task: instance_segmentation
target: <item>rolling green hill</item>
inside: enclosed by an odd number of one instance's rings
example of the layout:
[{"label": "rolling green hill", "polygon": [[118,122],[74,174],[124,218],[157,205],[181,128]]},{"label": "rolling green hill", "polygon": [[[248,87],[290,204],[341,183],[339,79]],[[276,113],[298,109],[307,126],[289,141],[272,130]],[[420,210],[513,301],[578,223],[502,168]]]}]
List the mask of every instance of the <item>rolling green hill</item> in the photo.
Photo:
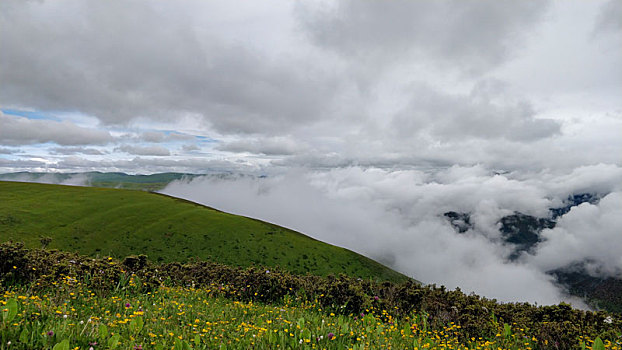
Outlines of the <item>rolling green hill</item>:
[{"label": "rolling green hill", "polygon": [[353,276],[398,282],[409,278],[357,253],[321,242],[297,232],[256,220],[226,213],[194,203],[162,195],[140,191],[0,181],[0,241],[20,241],[31,247],[41,247],[40,237],[52,237],[48,248],[78,252],[85,255],[122,257],[134,254],[147,254],[151,260],[162,262],[185,261],[194,257],[204,260],[211,260],[229,265],[246,266],[252,265],[277,266],[297,274],[310,273],[320,275],[344,273]]}]

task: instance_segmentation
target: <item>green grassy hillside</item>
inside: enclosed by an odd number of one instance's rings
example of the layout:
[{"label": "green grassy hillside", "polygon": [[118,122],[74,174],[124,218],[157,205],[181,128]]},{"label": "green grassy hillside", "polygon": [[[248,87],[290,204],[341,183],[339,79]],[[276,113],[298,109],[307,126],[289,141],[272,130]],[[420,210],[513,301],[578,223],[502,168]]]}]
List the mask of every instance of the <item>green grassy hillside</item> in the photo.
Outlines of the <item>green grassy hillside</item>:
[{"label": "green grassy hillside", "polygon": [[133,254],[147,254],[151,260],[160,262],[185,261],[194,257],[205,260],[211,260],[229,265],[246,266],[252,265],[277,266],[298,274],[310,273],[320,275],[344,273],[353,276],[400,282],[408,278],[372,260],[348,250],[327,244],[291,230],[256,220],[225,213],[190,202],[156,194],[138,191],[13,182],[0,182],[0,241],[20,241],[31,247],[41,247],[40,238],[45,236],[53,238],[48,248],[79,252],[86,255],[122,257]]}]

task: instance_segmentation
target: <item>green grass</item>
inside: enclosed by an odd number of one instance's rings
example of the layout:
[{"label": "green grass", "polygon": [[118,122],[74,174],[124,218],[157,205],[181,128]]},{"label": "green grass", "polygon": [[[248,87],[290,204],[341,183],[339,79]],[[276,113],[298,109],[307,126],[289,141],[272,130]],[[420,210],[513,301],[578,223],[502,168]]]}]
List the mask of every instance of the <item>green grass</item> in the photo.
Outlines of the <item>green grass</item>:
[{"label": "green grass", "polygon": [[[54,290],[34,292],[22,286],[0,293],[0,306],[5,310],[0,329],[0,349],[57,349],[66,342],[66,349],[87,349],[91,346],[102,349],[231,349],[416,349],[423,348],[438,349],[533,349],[548,346],[525,330],[508,324],[496,324],[494,332],[485,337],[464,339],[460,325],[450,323],[435,329],[427,326],[425,314],[415,314],[395,320],[383,310],[370,310],[364,315],[337,315],[312,303],[285,299],[279,305],[234,301],[227,296],[236,292],[219,286],[198,289],[175,287],[162,287],[150,294],[131,293],[121,290],[105,297],[94,294],[75,280],[67,279],[59,282]],[[603,348],[619,349],[619,343],[605,342]],[[577,347],[583,341],[592,344],[592,339],[577,339]]]},{"label": "green grass", "polygon": [[[276,271],[267,272],[252,268],[241,270],[219,265],[187,264],[185,270],[178,264],[151,265],[147,260],[141,269],[112,258],[94,259],[58,251],[26,250],[18,244],[1,244],[0,249],[0,350],[29,349],[75,350],[80,349],[261,349],[573,349],[619,349],[622,344],[622,319],[618,315],[573,310],[566,304],[536,307],[528,304],[500,304],[474,296],[429,286],[424,287],[411,283],[396,285],[390,282],[375,283],[352,278],[302,277]],[[355,303],[358,295],[364,303]]]},{"label": "green grass", "polygon": [[76,252],[92,256],[105,256],[122,257],[134,254],[147,254],[152,262],[184,262],[191,258],[214,261],[229,265],[242,266],[258,265],[265,266],[279,266],[285,270],[300,274],[308,273],[322,275],[345,273],[352,276],[399,282],[409,278],[372,260],[348,250],[318,241],[297,232],[264,222],[222,212],[183,200],[141,191],[82,187],[0,181],[0,241],[20,241],[33,248],[41,247],[40,237],[52,237],[49,248]]}]

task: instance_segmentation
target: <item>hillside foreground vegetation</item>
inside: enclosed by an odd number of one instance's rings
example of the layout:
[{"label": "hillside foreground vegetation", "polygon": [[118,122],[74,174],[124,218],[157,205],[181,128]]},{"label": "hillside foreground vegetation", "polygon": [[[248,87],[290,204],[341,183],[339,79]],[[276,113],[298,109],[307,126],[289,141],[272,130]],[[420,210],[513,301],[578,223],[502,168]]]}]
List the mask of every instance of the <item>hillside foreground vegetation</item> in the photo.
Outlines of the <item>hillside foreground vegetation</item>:
[{"label": "hillside foreground vegetation", "polygon": [[295,275],[281,270],[262,267],[240,268],[206,261],[154,264],[144,256],[130,256],[120,261],[111,257],[94,258],[55,250],[27,249],[22,244],[4,243],[0,245],[0,299],[2,314],[0,349],[243,349],[247,348],[268,349],[376,349],[380,348],[511,349],[620,349],[622,342],[622,319],[621,315],[577,310],[566,304],[538,307],[524,303],[503,304],[475,296],[409,281],[397,284],[342,276]]}]

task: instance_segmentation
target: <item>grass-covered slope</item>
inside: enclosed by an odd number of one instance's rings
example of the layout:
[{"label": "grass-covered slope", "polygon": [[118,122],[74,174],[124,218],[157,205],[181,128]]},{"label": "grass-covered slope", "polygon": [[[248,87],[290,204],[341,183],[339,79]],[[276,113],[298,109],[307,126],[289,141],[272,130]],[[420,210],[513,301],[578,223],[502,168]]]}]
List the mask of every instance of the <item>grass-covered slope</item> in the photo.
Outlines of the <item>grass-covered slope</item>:
[{"label": "grass-covered slope", "polygon": [[193,257],[238,266],[260,265],[267,266],[277,266],[295,273],[308,273],[320,275],[344,273],[353,276],[394,281],[405,281],[407,277],[354,252],[318,241],[297,232],[264,222],[222,212],[193,203],[161,195],[139,191],[12,182],[0,182],[0,241],[20,241],[31,247],[41,247],[40,237],[53,238],[48,248],[78,252],[85,255],[122,257],[134,254],[147,254],[151,260],[160,262],[185,261]]}]

